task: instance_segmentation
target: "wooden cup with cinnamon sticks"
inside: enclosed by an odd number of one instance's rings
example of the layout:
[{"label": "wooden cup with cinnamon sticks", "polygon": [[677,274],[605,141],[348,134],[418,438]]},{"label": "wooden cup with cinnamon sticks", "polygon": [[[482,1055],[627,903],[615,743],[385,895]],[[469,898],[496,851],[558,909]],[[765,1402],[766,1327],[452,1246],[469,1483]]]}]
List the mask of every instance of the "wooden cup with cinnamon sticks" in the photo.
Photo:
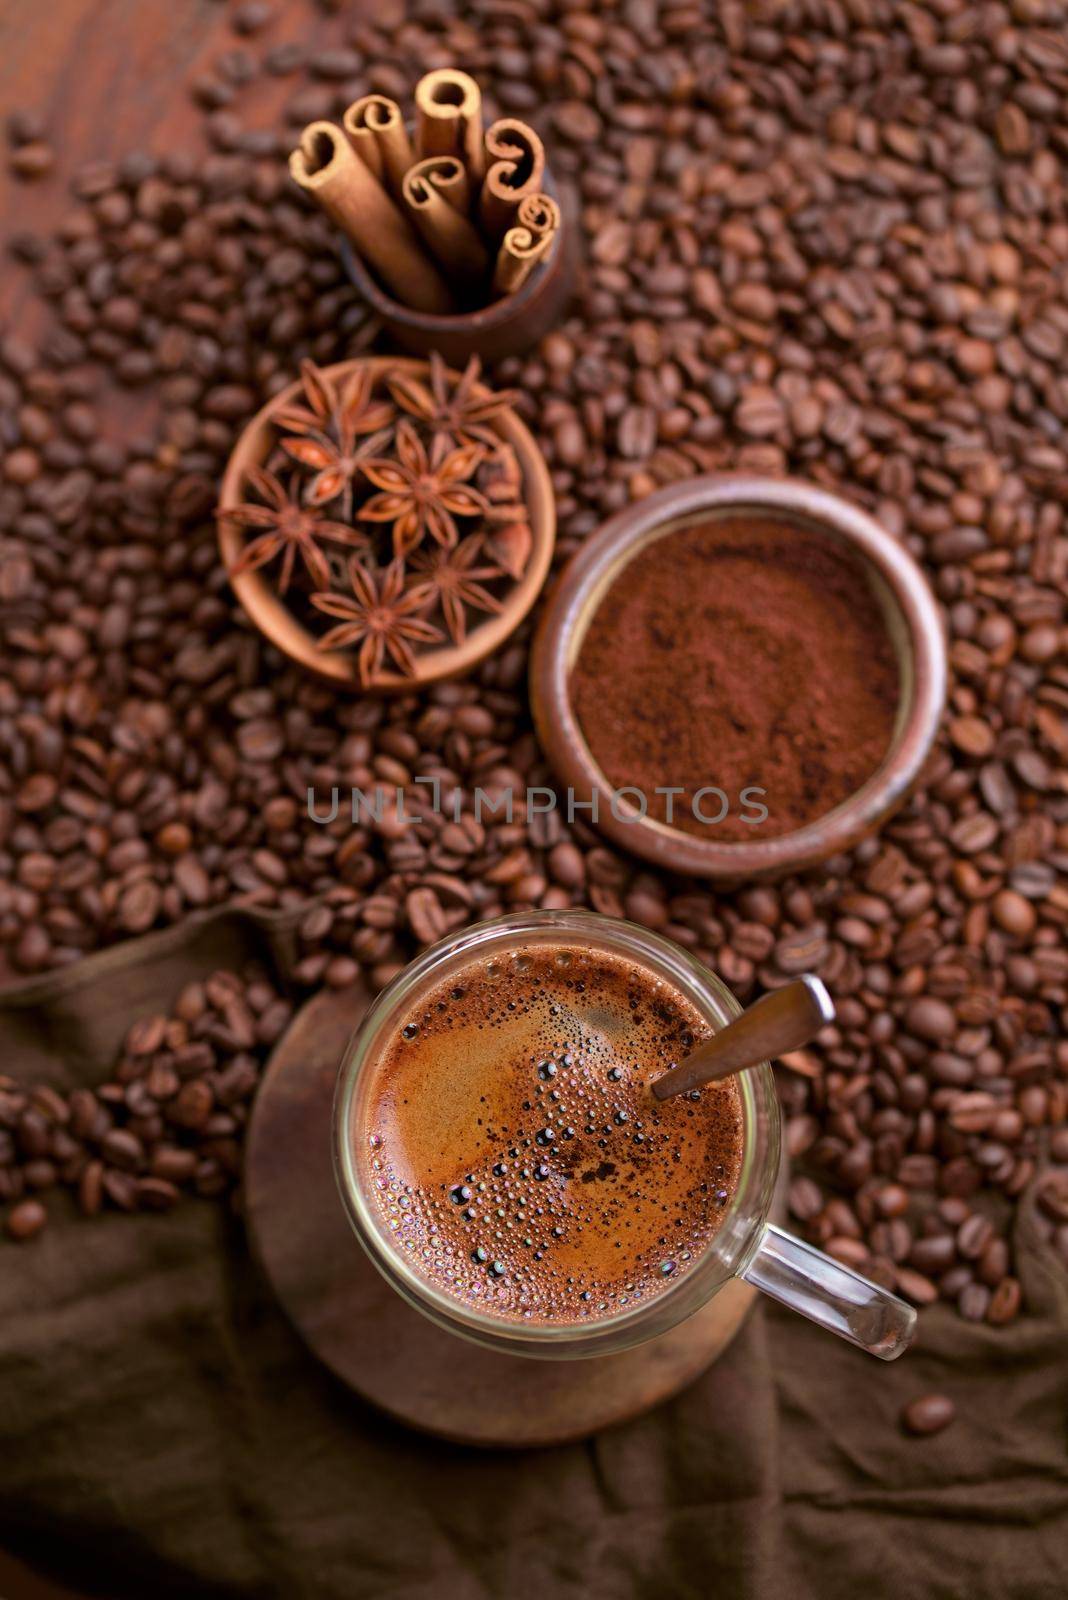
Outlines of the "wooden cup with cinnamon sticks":
[{"label": "wooden cup with cinnamon sticks", "polygon": [[542,189],[546,161],[541,139],[518,118],[499,119],[484,133],[481,92],[475,80],[462,71],[446,67],[426,74],[416,86],[414,136],[410,134],[397,102],[381,94],[364,95],[345,110],[341,129],[323,120],[308,125],[289,161],[293,178],[327,212],[386,291],[412,311],[448,315],[518,291],[537,264],[547,258],[561,230],[559,206]]}]

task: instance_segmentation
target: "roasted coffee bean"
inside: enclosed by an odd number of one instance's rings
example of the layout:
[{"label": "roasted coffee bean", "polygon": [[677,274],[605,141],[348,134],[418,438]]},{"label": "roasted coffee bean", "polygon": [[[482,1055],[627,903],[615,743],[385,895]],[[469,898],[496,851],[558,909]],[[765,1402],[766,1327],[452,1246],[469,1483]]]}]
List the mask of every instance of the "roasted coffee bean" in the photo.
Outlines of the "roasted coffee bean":
[{"label": "roasted coffee bean", "polygon": [[1017,1279],[1007,1276],[998,1285],[994,1290],[986,1313],[988,1322],[996,1326],[1002,1326],[1014,1320],[1019,1313],[1022,1298],[1020,1285]]},{"label": "roasted coffee bean", "polygon": [[983,1284],[973,1282],[962,1288],[957,1299],[957,1306],[961,1316],[968,1321],[978,1322],[985,1319],[991,1304],[991,1290]]},{"label": "roasted coffee bean", "polygon": [[929,1436],[940,1432],[953,1422],[956,1409],[952,1400],[944,1395],[933,1393],[919,1397],[908,1404],[901,1413],[901,1422],[906,1431],[916,1436]]},{"label": "roasted coffee bean", "polygon": [[244,0],[230,13],[230,24],[236,33],[247,36],[259,33],[271,20],[275,10],[267,0]]},{"label": "roasted coffee bean", "polygon": [[363,64],[361,56],[354,50],[339,47],[322,51],[310,58],[309,69],[313,76],[324,79],[342,81],[354,78],[360,71]]},{"label": "roasted coffee bean", "polygon": [[5,130],[8,142],[11,146],[16,147],[44,139],[46,132],[46,122],[39,112],[30,108],[13,109],[7,116],[5,122]]},{"label": "roasted coffee bean", "polygon": [[18,1242],[28,1241],[40,1233],[47,1223],[48,1215],[43,1205],[38,1201],[27,1198],[12,1206],[5,1220],[5,1229],[10,1238]]},{"label": "roasted coffee bean", "polygon": [[90,1160],[83,1170],[78,1183],[78,1202],[83,1212],[88,1216],[94,1216],[100,1211],[103,1198],[103,1163],[98,1160]]},{"label": "roasted coffee bean", "polygon": [[165,1146],[160,1146],[151,1153],[150,1166],[152,1175],[174,1184],[184,1183],[191,1179],[196,1169],[197,1160],[195,1152],[191,1150]]},{"label": "roasted coffee bean", "polygon": [[136,1171],[144,1161],[144,1152],[141,1142],[134,1134],[122,1129],[113,1129],[106,1134],[101,1142],[101,1154],[108,1163],[125,1171]]},{"label": "roasted coffee bean", "polygon": [[909,1252],[909,1263],[924,1273],[937,1273],[950,1266],[956,1257],[956,1248],[953,1236],[949,1233],[915,1240]]},{"label": "roasted coffee bean", "polygon": [[803,1177],[796,1177],[791,1183],[789,1193],[789,1208],[792,1215],[804,1222],[812,1221],[823,1208],[824,1200],[819,1186],[810,1179]]},{"label": "roasted coffee bean", "polygon": [[287,76],[302,66],[307,58],[307,50],[300,41],[291,41],[276,46],[269,50],[264,57],[263,64],[266,71],[275,76]]},{"label": "roasted coffee bean", "polygon": [[1044,1176],[1037,1188],[1037,1203],[1042,1212],[1056,1224],[1068,1223],[1068,1172],[1055,1172]]},{"label": "roasted coffee bean", "polygon": [[935,1043],[951,1038],[956,1028],[956,1019],[952,1008],[944,1002],[930,996],[913,1001],[907,1008],[904,1019],[906,1029],[920,1038]]},{"label": "roasted coffee bean", "polygon": [[895,1270],[896,1288],[917,1306],[932,1304],[938,1297],[938,1288],[932,1281],[921,1273],[904,1266],[898,1266]]},{"label": "roasted coffee bean", "polygon": [[993,1238],[994,1232],[993,1224],[985,1217],[975,1214],[962,1223],[956,1235],[956,1248],[961,1257],[967,1260],[975,1260],[982,1255]]},{"label": "roasted coffee bean", "polygon": [[124,1044],[124,1054],[136,1057],[152,1055],[162,1047],[167,1027],[167,1018],[162,1015],[154,1015],[134,1023],[127,1033]]},{"label": "roasted coffee bean", "polygon": [[137,1207],[137,1181],[133,1174],[105,1167],[102,1176],[103,1193],[116,1208],[125,1211],[134,1211]]},{"label": "roasted coffee bean", "polygon": [[9,157],[9,168],[15,176],[24,180],[35,180],[48,175],[55,165],[55,154],[51,146],[42,141],[32,141],[18,146]]},{"label": "roasted coffee bean", "polygon": [[138,1203],[142,1209],[158,1211],[170,1210],[180,1199],[180,1191],[174,1184],[158,1177],[145,1177],[138,1180],[136,1187],[136,1195]]},{"label": "roasted coffee bean", "polygon": [[185,1082],[167,1111],[169,1120],[180,1127],[192,1130],[203,1129],[209,1119],[214,1101],[214,1096],[210,1085],[201,1077]]},{"label": "roasted coffee bean", "polygon": [[990,1239],[984,1248],[978,1261],[977,1272],[979,1279],[990,1287],[996,1288],[1007,1275],[1010,1262],[1008,1242],[1002,1238],[995,1236]]}]

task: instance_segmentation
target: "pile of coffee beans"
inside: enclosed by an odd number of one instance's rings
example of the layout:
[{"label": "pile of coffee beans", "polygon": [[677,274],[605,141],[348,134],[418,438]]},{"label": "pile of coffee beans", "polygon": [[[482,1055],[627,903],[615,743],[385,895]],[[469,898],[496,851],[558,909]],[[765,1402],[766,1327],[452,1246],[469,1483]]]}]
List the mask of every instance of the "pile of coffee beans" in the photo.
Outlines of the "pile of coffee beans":
[{"label": "pile of coffee beans", "polygon": [[171,1014],[144,1016],[131,1026],[109,1081],[63,1093],[46,1085],[28,1089],[9,1076],[0,1078],[0,1200],[7,1203],[4,1228],[10,1239],[24,1242],[39,1234],[49,1221],[44,1197],[59,1185],[73,1191],[82,1214],[93,1217],[105,1208],[129,1212],[171,1210],[183,1196],[231,1197],[241,1173],[241,1145],[248,1111],[266,1055],[288,1025],[293,1007],[263,971],[251,966],[240,974],[222,971],[189,985],[178,995]]},{"label": "pile of coffee beans", "polygon": [[[533,0],[451,6],[379,4],[374,23],[309,14],[300,44],[273,42],[264,16],[191,87],[211,151],[135,152],[85,169],[54,237],[12,241],[53,319],[39,346],[10,329],[0,340],[0,943],[10,975],[45,971],[108,943],[235,897],[266,908],[303,906],[301,981],[345,985],[362,968],[381,985],[422,945],[462,923],[520,907],[586,904],[666,932],[709,962],[744,999],[805,969],[821,973],[837,999],[839,1022],[784,1076],[795,1220],[831,1251],[923,1303],[942,1296],[971,1318],[1008,1322],[1021,1304],[1009,1233],[1015,1204],[1047,1162],[1038,1222],[1068,1261],[1068,784],[1067,534],[1068,314],[1068,42],[1056,0],[946,0],[922,9],[880,0],[606,6]],[[470,680],[386,704],[338,698],[285,664],[249,627],[226,586],[208,513],[235,430],[309,356],[324,362],[352,353],[369,335],[320,220],[289,186],[281,158],[301,125],[371,90],[397,94],[422,70],[452,61],[486,84],[491,110],[531,117],[548,137],[554,173],[577,190],[587,270],[571,315],[526,358],[500,363],[491,380],[517,387],[553,473],[564,558],[611,512],[665,483],[708,469],[790,472],[836,487],[869,509],[921,559],[945,608],[954,678],[947,727],[916,798],[877,838],[802,879],[725,894],[648,871],[559,816],[475,815],[472,794],[551,782],[531,729],[524,692],[525,632]],[[306,793],[378,783],[404,788],[420,821],[311,821]],[[290,86],[281,120],[265,125],[252,112],[258,92]],[[418,777],[439,777],[449,814],[429,816]]]}]

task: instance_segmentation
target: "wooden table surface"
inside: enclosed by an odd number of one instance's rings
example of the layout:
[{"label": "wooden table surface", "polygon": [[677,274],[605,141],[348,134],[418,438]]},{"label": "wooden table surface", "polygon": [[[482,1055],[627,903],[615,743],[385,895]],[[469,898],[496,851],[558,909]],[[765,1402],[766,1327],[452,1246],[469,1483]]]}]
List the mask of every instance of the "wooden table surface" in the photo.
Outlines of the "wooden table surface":
[{"label": "wooden table surface", "polygon": [[[187,85],[223,51],[245,43],[257,56],[274,45],[297,38],[324,46],[340,41],[347,21],[362,8],[351,2],[341,16],[326,16],[309,0],[274,0],[274,19],[250,40],[240,40],[229,25],[233,0],[0,0],[0,129],[12,111],[33,111],[44,117],[57,164],[48,176],[28,183],[11,179],[6,138],[0,134],[0,246],[14,231],[48,231],[75,204],[68,187],[72,173],[86,161],[119,157],[139,148],[157,152],[172,147],[204,149],[199,129],[204,115],[190,100]],[[27,271],[11,261],[5,251],[0,257],[0,327],[32,339],[44,324],[44,310],[31,293]],[[0,1600],[78,1600],[71,1593],[39,1580],[0,1550]],[[251,106],[254,122],[267,124],[294,88],[294,78],[267,79],[242,92],[240,107]],[[361,9],[373,16],[373,0]]]},{"label": "wooden table surface", "polygon": [[[14,181],[7,169],[7,140],[0,138],[0,240],[16,230],[45,230],[75,204],[67,187],[73,171],[89,160],[118,158],[136,149],[204,148],[200,130],[205,114],[191,102],[187,86],[224,51],[242,45],[258,56],[277,44],[297,39],[324,47],[342,41],[346,23],[361,12],[373,17],[375,0],[350,0],[341,15],[327,16],[310,0],[273,0],[274,18],[251,39],[240,39],[228,23],[237,0],[0,0],[0,125],[13,110],[31,110],[45,117],[57,164],[50,175],[32,182]],[[0,322],[32,331],[40,316],[28,290],[26,273],[5,259],[0,265]],[[268,125],[301,79],[263,77],[241,92],[236,109],[253,125]]]}]

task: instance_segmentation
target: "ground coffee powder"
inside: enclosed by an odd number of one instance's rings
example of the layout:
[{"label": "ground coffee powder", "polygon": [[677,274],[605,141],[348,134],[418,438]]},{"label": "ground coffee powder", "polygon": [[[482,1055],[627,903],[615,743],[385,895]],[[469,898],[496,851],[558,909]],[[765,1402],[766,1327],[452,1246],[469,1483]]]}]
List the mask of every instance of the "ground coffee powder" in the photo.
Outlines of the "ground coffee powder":
[{"label": "ground coffee powder", "polygon": [[[570,683],[575,710],[593,755],[614,788],[638,788],[647,798],[649,815],[716,843],[774,837],[794,831],[844,801],[874,772],[888,749],[897,706],[900,670],[879,604],[858,564],[818,535],[765,519],[705,522],[659,538],[641,550],[616,579],[590,622]],[[749,786],[765,790],[766,820],[748,821],[760,811],[740,798]],[[700,797],[694,815],[694,795],[712,785],[725,793]],[[670,785],[684,790],[670,799],[656,790]],[[729,800],[729,811],[718,823],[700,819],[715,818]]]}]

